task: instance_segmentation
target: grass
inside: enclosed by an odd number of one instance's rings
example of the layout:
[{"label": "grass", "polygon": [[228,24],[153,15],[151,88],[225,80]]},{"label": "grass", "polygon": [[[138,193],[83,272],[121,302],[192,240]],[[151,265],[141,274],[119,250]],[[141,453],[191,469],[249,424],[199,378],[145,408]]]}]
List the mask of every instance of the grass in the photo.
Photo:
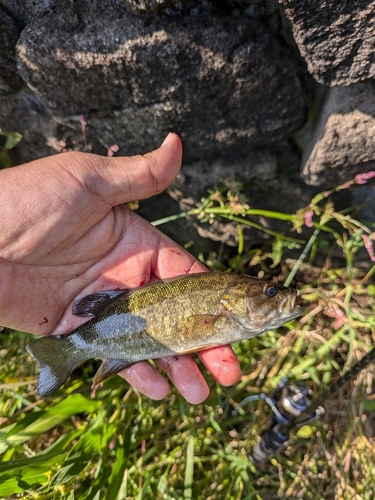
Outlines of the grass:
[{"label": "grass", "polygon": [[[210,193],[198,209],[154,222],[155,226],[180,217],[192,216],[207,222],[213,217],[231,220],[237,227],[239,238],[237,253],[225,264],[233,271],[278,277],[298,284],[309,311],[305,317],[277,331],[234,345],[243,370],[243,377],[235,387],[222,388],[207,377],[211,390],[209,398],[201,405],[189,405],[175,390],[162,403],[148,400],[117,377],[113,377],[91,398],[90,381],[96,366],[96,362],[81,367],[69,383],[54,396],[41,401],[36,392],[36,368],[26,353],[25,346],[32,336],[23,333],[4,330],[0,333],[0,398],[2,407],[0,424],[0,498],[89,500],[106,499],[272,500],[276,498],[308,499],[369,500],[375,497],[374,367],[370,366],[325,404],[324,418],[292,434],[290,442],[263,465],[255,467],[248,459],[249,452],[272,420],[272,413],[264,401],[255,402],[234,418],[228,410],[250,394],[270,393],[284,376],[301,381],[318,394],[341,373],[364,355],[373,346],[375,331],[375,267],[373,249],[374,225],[361,223],[349,212],[336,212],[331,196],[356,184],[370,181],[370,177],[357,177],[353,181],[316,196],[308,206],[293,214],[283,214],[250,208],[241,196],[241,188],[232,184]],[[285,221],[284,233],[265,229],[271,239],[263,247],[246,249],[244,227],[263,229],[255,220],[259,215]],[[209,262],[212,268],[224,267],[211,255]],[[357,268],[357,255],[361,255],[362,268]],[[325,255],[322,264],[316,265],[319,255]]]}]

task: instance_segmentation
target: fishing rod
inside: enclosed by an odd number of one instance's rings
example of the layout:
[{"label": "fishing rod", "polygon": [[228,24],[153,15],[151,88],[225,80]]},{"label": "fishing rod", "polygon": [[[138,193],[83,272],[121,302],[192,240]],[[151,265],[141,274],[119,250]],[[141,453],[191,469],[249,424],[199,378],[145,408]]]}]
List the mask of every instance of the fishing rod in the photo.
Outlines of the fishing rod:
[{"label": "fishing rod", "polygon": [[255,444],[249,456],[250,461],[257,465],[262,463],[288,441],[292,430],[312,422],[324,414],[322,403],[332,396],[349,381],[356,377],[362,369],[366,367],[375,360],[375,346],[372,349],[328,387],[316,398],[312,400],[313,392],[303,384],[299,383],[288,383],[287,377],[282,380],[270,396],[263,393],[259,395],[253,395],[246,398],[240,403],[232,413],[233,415],[237,415],[240,408],[249,402],[261,399],[265,401],[270,407],[274,415],[272,426],[263,433],[259,442]]}]

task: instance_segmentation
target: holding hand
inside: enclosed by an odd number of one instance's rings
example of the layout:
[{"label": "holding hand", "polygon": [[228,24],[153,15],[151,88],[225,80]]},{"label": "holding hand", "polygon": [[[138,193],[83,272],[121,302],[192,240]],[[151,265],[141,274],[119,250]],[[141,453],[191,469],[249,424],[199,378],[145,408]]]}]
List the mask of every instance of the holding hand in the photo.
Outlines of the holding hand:
[{"label": "holding hand", "polygon": [[[144,199],[159,193],[172,183],[181,165],[182,147],[178,136],[170,134],[159,149],[142,156],[111,158],[76,152],[64,153],[34,161],[24,165],[0,171],[1,190],[0,195],[0,325],[41,335],[68,333],[86,320],[71,315],[71,307],[76,298],[101,290],[136,287],[152,281],[182,274],[205,271],[204,266],[187,252],[139,216],[123,205],[127,202]],[[201,403],[208,395],[208,387],[196,364],[190,356],[165,357],[155,361],[190,403]],[[120,375],[141,392],[154,399],[163,399],[169,392],[168,382],[148,361],[141,361],[122,371]],[[214,378],[223,385],[233,385],[240,377],[239,363],[229,345],[201,351],[199,356]]]}]

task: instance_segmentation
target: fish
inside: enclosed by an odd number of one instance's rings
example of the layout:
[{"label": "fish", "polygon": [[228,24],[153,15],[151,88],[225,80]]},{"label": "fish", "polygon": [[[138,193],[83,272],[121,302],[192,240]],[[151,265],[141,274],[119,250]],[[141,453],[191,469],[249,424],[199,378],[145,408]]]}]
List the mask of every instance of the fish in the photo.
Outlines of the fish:
[{"label": "fish", "polygon": [[212,347],[231,343],[257,336],[286,324],[304,313],[304,308],[296,304],[297,291],[274,282],[227,272],[205,272],[178,276],[154,282],[132,289],[100,291],[78,299],[72,306],[72,315],[92,318],[67,334],[47,336],[33,341],[27,346],[27,350],[39,365],[38,390],[41,397],[50,396],[64,384],[77,366],[92,358],[102,358],[103,362],[94,377],[93,387],[137,361],[197,352]]}]

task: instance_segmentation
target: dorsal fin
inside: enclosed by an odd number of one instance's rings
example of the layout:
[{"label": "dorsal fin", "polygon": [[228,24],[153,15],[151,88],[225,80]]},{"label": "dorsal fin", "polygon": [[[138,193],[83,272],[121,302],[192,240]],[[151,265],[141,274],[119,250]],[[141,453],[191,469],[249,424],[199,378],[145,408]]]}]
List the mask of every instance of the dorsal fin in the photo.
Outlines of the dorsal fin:
[{"label": "dorsal fin", "polygon": [[105,306],[112,300],[120,295],[125,294],[131,290],[126,290],[108,290],[94,293],[81,298],[75,301],[72,307],[72,315],[83,317],[88,316],[94,316]]}]

